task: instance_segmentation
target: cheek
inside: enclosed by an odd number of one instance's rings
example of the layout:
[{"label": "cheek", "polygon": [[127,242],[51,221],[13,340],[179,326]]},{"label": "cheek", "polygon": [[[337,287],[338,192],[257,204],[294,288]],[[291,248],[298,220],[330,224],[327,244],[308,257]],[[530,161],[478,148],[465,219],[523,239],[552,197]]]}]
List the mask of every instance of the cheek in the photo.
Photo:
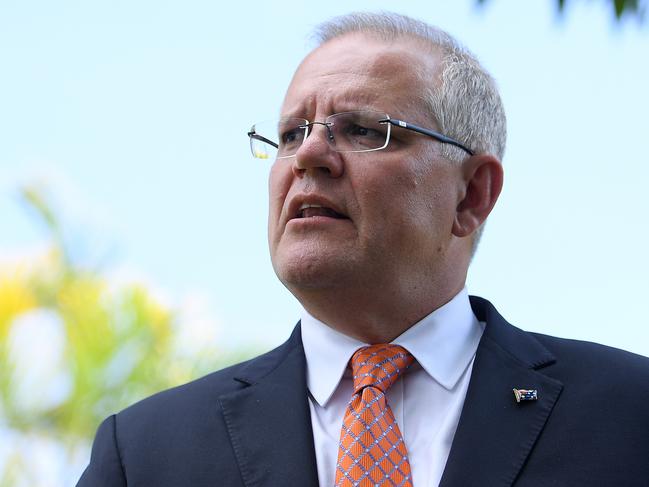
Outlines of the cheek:
[{"label": "cheek", "polygon": [[280,220],[283,208],[286,201],[288,192],[291,184],[291,173],[290,164],[285,161],[281,161],[273,164],[269,177],[269,214],[268,218],[269,234],[269,238],[272,240]]},{"label": "cheek", "polygon": [[363,180],[363,184],[358,186],[355,191],[361,212],[361,234],[372,241],[372,245],[388,245],[392,242],[407,236],[409,227],[420,218],[420,209],[417,204],[422,189],[416,177],[411,173],[398,173],[393,171],[373,175]]},{"label": "cheek", "polygon": [[455,213],[455,198],[451,180],[443,171],[417,171],[412,170],[375,179],[364,189],[362,205],[371,216],[372,225],[367,230],[372,233],[381,232],[383,241],[410,241],[414,245],[419,245],[422,238],[435,239],[450,235]]}]

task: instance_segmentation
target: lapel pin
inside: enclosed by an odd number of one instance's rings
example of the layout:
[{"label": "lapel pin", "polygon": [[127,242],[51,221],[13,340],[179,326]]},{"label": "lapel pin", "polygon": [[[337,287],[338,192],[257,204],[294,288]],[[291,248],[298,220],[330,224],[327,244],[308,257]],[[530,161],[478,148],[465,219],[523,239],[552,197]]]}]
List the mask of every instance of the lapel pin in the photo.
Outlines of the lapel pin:
[{"label": "lapel pin", "polygon": [[523,401],[535,401],[538,399],[537,390],[535,389],[512,389],[515,396],[517,404]]}]

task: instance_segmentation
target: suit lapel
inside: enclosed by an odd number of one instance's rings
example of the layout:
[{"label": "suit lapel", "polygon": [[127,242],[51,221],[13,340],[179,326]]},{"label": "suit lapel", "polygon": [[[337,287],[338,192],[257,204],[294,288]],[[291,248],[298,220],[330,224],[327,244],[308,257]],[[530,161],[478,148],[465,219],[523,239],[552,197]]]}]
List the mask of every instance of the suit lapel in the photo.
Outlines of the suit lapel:
[{"label": "suit lapel", "polygon": [[[554,357],[530,335],[508,324],[487,301],[472,297],[472,305],[477,318],[488,323],[476,354],[472,375],[460,419],[440,486],[509,486],[513,484],[535,444],[549,417],[562,389],[562,383],[543,374],[538,369],[555,361]],[[516,403],[512,388],[538,389],[538,400]]]},{"label": "suit lapel", "polygon": [[306,385],[306,364],[298,325],[289,340],[280,348],[250,362],[247,368],[235,379],[247,385],[241,390],[220,397],[221,407],[245,487],[255,487],[285,485],[318,486],[317,471]]},{"label": "suit lapel", "polygon": [[[466,398],[440,487],[511,486],[519,475],[549,417],[562,389],[562,383],[543,374],[541,369],[556,359],[533,337],[507,323],[487,301],[472,297],[471,301],[475,315],[487,324],[477,352]],[[290,338],[283,346],[251,362],[236,379],[245,385],[243,389],[220,397],[221,407],[245,487],[286,485],[317,486],[318,480],[306,384],[306,364],[298,325]],[[538,389],[538,401],[516,403],[512,388]]]}]

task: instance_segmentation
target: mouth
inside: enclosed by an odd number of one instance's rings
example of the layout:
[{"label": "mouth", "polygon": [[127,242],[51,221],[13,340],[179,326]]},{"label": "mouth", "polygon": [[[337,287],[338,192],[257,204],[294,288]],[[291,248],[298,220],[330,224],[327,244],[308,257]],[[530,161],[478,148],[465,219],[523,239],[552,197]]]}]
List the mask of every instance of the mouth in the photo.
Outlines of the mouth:
[{"label": "mouth", "polygon": [[300,219],[305,218],[324,217],[338,219],[348,219],[348,217],[336,211],[331,208],[321,205],[317,204],[311,204],[303,203],[299,208],[294,218]]}]

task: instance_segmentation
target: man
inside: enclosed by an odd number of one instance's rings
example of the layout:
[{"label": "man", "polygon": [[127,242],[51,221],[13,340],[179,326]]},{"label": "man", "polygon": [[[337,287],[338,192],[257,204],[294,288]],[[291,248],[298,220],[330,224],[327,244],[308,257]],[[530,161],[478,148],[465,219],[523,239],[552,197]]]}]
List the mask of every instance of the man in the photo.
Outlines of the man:
[{"label": "man", "polygon": [[413,19],[391,14],[358,14],[335,19],[320,28],[320,44],[300,65],[288,89],[278,123],[254,125],[249,134],[254,155],[275,158],[270,177],[269,242],[275,273],[305,308],[301,322],[284,345],[264,355],[145,400],[109,418],[99,427],[89,466],[79,482],[80,486],[300,486],[365,485],[444,486],[649,485],[649,359],[605,347],[524,332],[507,323],[487,301],[467,296],[465,285],[467,270],[482,227],[502,190],[505,117],[494,82],[476,60],[445,33]]}]

